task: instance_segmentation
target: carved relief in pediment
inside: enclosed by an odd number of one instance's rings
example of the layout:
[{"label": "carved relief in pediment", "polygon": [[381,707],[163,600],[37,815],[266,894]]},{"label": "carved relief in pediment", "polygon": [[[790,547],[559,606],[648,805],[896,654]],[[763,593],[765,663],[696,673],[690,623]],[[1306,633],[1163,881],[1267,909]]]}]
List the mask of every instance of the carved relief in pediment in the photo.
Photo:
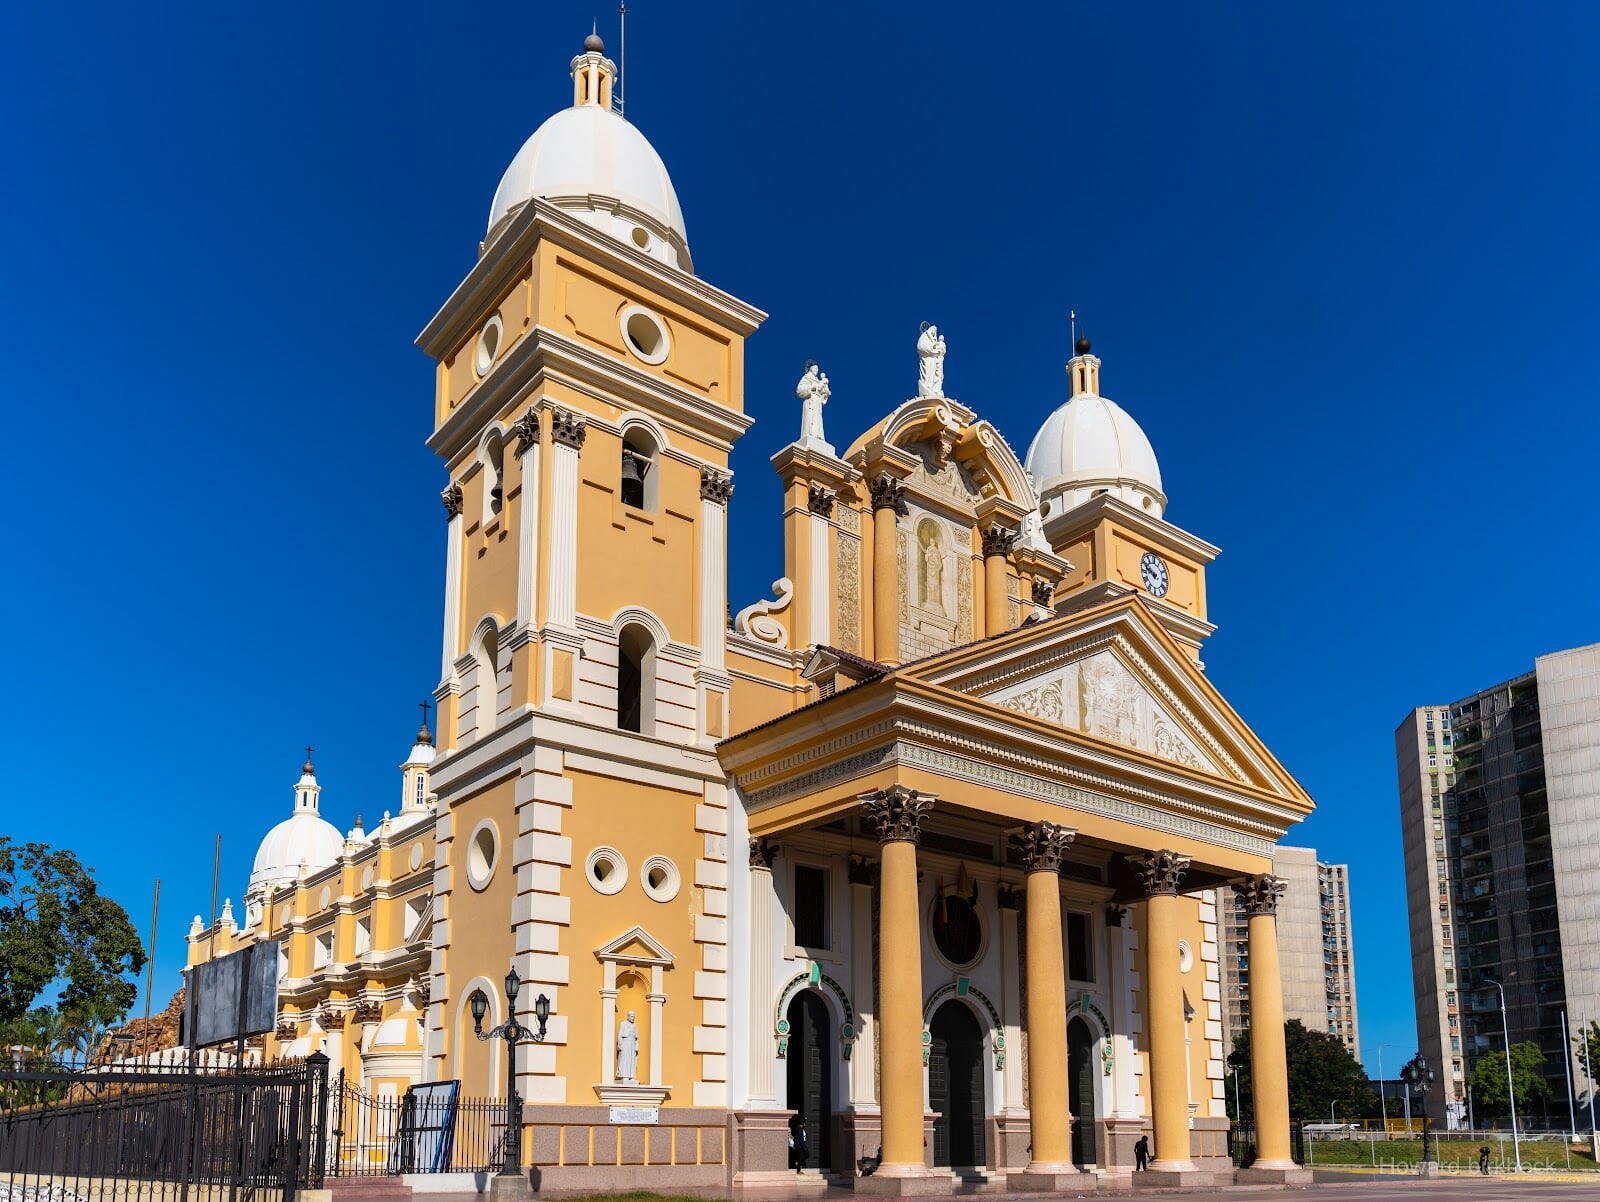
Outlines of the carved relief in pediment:
[{"label": "carved relief in pediment", "polygon": [[1106,650],[1054,669],[1043,679],[1036,677],[1005,688],[985,698],[1001,706],[1201,770],[1220,774],[1216,764],[1184,727],[1117,656]]}]

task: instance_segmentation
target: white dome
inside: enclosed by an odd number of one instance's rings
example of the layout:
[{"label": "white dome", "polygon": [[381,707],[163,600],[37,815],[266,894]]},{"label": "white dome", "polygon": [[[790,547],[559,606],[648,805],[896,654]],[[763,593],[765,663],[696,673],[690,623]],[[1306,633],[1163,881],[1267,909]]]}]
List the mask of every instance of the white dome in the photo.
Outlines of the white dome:
[{"label": "white dome", "polygon": [[504,221],[532,197],[544,199],[614,237],[658,259],[692,271],[684,221],[675,190],[663,162],[646,138],[621,115],[596,103],[584,103],[562,110],[545,121],[520,149],[503,176],[492,202],[488,237],[491,242]]},{"label": "white dome", "polygon": [[1107,492],[1135,507],[1160,518],[1166,505],[1158,463],[1150,442],[1136,421],[1117,404],[1094,393],[1081,393],[1056,409],[1044,423],[1029,448],[1025,462],[1050,517]]},{"label": "white dome", "polygon": [[298,878],[303,866],[306,872],[314,872],[335,864],[342,853],[345,838],[335,827],[312,810],[300,810],[271,829],[263,839],[256,855],[249,883],[251,893],[266,887],[291,884]]}]

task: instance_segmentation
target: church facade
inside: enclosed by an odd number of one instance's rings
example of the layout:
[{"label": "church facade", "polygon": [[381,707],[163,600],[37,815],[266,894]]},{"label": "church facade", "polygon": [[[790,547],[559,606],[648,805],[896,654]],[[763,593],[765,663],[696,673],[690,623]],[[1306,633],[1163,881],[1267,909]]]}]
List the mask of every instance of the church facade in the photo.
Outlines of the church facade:
[{"label": "church facade", "polygon": [[927,326],[915,343],[916,394],[850,440],[829,441],[826,373],[810,364],[796,389],[798,437],[771,458],[783,484],[784,574],[769,597],[732,610],[726,583],[731,447],[747,431],[743,347],[765,314],[695,275],[683,217],[662,160],[611,104],[615,68],[594,37],[571,63],[575,103],[540,126],[505,172],[478,260],[417,340],[437,365],[432,449],[447,465],[445,594],[436,734],[425,726],[402,769],[402,805],[371,832],[328,824],[309,758],[289,817],[264,840],[241,918],[191,930],[191,963],[260,939],[282,940],[279,1026],[265,1054],[327,1052],[350,1079],[392,1095],[419,1081],[458,1079],[466,1095],[497,1096],[506,1088],[504,1051],[474,1034],[507,1018],[502,976],[513,966],[523,982],[515,1017],[544,1037],[518,1046],[515,1087],[525,1107],[524,1159],[536,1188],[768,1186],[823,1176],[866,1193],[939,1194],[976,1175],[1019,1189],[1083,1189],[1133,1168],[1139,1139],[1150,1141],[1149,1185],[1202,1183],[1227,1173],[1217,893],[1242,889],[1249,914],[1259,1180],[1294,1180],[1276,966],[1272,846],[1313,803],[1205,677],[1206,571],[1218,549],[1167,521],[1158,462],[1135,420],[1100,392],[1101,362],[1081,340],[1067,366],[1069,391],[1020,458],[1000,432],[943,387],[944,336]]}]

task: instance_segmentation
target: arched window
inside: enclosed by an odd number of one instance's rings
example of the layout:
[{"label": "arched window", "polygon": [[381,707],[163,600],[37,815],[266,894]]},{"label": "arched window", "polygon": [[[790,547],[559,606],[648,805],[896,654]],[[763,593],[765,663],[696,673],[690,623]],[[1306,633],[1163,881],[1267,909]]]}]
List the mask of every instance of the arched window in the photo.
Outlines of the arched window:
[{"label": "arched window", "polygon": [[492,731],[497,724],[499,684],[498,633],[492,623],[485,622],[474,645],[474,656],[476,663],[475,711],[475,734],[480,737]]},{"label": "arched window", "polygon": [[620,499],[624,505],[653,512],[657,507],[657,494],[659,445],[648,429],[638,425],[628,428],[624,434],[621,452],[620,477]]},{"label": "arched window", "polygon": [[491,430],[485,439],[483,447],[483,508],[482,521],[486,524],[502,511],[504,500],[504,449],[503,438],[498,430]]},{"label": "arched window", "polygon": [[654,734],[655,649],[653,637],[643,625],[631,624],[624,627],[619,638],[617,709],[619,729],[640,733]]}]

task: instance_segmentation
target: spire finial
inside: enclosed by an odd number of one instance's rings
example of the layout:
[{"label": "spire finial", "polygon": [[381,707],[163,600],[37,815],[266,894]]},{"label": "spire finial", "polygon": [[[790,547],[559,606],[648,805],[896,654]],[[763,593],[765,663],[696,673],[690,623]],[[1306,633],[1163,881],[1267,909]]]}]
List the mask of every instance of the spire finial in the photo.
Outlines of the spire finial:
[{"label": "spire finial", "polygon": [[306,760],[302,769],[303,775],[315,776],[315,769],[313,761],[314,745],[307,745],[305,749],[306,753]]},{"label": "spire finial", "polygon": [[429,716],[432,709],[431,703],[426,700],[419,704],[423,714],[421,726],[417,734],[415,742],[421,745],[433,745],[433,736],[429,726]]},{"label": "spire finial", "polygon": [[604,53],[604,41],[597,33],[597,21],[592,24],[591,34],[584,40],[583,47],[586,53]]}]

